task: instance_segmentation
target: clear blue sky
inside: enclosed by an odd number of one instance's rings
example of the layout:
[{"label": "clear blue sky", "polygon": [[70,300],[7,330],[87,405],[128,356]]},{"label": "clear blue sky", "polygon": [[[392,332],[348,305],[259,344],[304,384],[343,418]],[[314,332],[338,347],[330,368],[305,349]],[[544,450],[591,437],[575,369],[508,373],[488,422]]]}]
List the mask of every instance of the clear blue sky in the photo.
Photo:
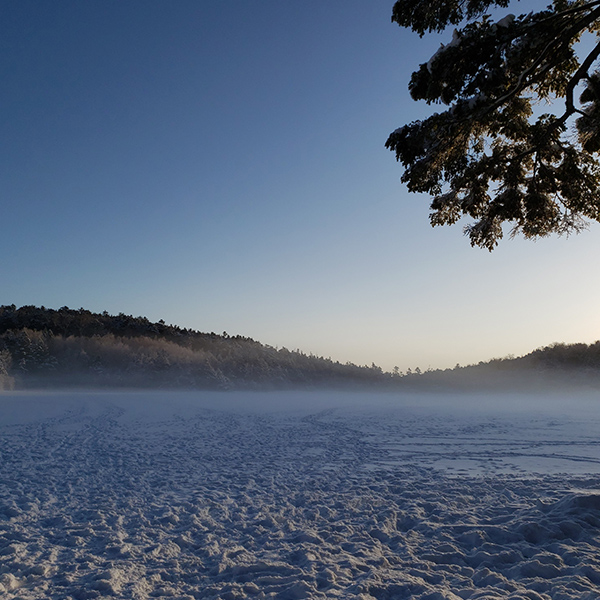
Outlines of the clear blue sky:
[{"label": "clear blue sky", "polygon": [[593,341],[600,337],[598,258],[600,254],[600,225],[577,237],[545,239],[536,243],[506,239],[494,253],[471,248],[460,227],[430,229],[427,198],[408,194],[399,180],[402,171],[384,145],[390,130],[428,114],[428,107],[411,101],[406,88],[410,72],[434,52],[441,38],[421,38],[390,23],[393,0],[216,2],[151,0],[13,0],[0,3],[1,227],[0,302],[123,312],[201,330],[247,335],[265,343],[362,364],[374,362],[386,369],[453,366],[531,350],[554,341]]}]

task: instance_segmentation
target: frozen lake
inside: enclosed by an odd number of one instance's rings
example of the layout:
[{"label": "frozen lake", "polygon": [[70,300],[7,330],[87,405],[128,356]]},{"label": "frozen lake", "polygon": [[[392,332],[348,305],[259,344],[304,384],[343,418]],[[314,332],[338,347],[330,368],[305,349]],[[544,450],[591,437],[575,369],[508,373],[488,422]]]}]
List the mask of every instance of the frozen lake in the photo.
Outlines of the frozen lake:
[{"label": "frozen lake", "polygon": [[503,598],[537,600],[600,599],[600,395],[596,393],[539,395],[454,395],[337,393],[54,392],[0,394],[0,594],[9,599],[180,598],[195,599],[333,598],[442,600]]}]

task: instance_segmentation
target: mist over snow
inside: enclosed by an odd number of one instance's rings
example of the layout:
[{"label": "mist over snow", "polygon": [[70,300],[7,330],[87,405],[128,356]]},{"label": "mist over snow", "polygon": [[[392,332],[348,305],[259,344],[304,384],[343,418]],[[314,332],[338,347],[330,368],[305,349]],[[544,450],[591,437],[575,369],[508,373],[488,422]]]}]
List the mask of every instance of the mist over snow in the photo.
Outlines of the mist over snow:
[{"label": "mist over snow", "polygon": [[279,389],[413,390],[447,392],[451,390],[514,390],[600,389],[600,343],[553,344],[518,358],[506,357],[463,367],[457,365],[453,369],[401,371],[396,367],[389,373],[374,363],[363,366],[267,345],[240,335],[205,333],[121,313],[114,315],[64,307],[57,310],[28,305],[18,308],[14,304],[0,306],[0,389],[63,389],[67,387],[85,389],[133,388],[140,389],[268,390]]},{"label": "mist over snow", "polygon": [[304,392],[52,392],[5,392],[0,395],[0,593],[6,600],[125,598],[232,599],[329,598],[439,600],[475,599],[590,600],[600,598],[600,463],[598,393],[456,394]]},{"label": "mist over snow", "polygon": [[[508,240],[492,254],[473,251],[457,228],[431,230],[426,199],[409,196],[385,139],[396,126],[425,118],[431,107],[413,103],[406,88],[412,71],[437,51],[439,36],[418,38],[390,23],[390,0],[330,2],[120,2],[63,0],[3,2],[0,23],[3,121],[0,168],[3,197],[0,280],[6,305],[0,306],[0,600],[304,600],[598,600],[600,596],[600,348],[598,323],[600,223],[574,239]],[[453,48],[448,35],[431,68]],[[484,96],[474,95],[466,102],[476,107]],[[508,25],[503,8],[495,26]]]}]

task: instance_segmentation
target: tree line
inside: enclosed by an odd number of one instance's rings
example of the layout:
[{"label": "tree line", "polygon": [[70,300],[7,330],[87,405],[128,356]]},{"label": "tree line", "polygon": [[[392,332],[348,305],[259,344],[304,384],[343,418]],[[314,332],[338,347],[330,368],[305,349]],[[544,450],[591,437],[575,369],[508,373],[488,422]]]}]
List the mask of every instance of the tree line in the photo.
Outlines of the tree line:
[{"label": "tree line", "polygon": [[399,389],[429,390],[526,387],[540,382],[552,385],[559,381],[597,385],[600,381],[600,342],[589,344],[553,344],[517,358],[510,356],[466,366],[456,365],[453,369],[422,370],[418,367],[402,372],[397,368],[388,373],[375,364],[359,366],[284,348],[275,348],[239,335],[206,333],[123,314],[113,315],[63,307],[57,310],[42,307],[9,305],[0,307],[0,389],[73,386],[84,387],[127,387],[199,389],[274,389],[334,387],[352,389],[361,388],[388,390]]},{"label": "tree line", "polygon": [[237,335],[206,333],[167,324],[163,321],[151,322],[146,318],[122,314],[94,313],[84,309],[75,310],[64,307],[56,310],[43,307],[10,305],[0,307],[0,385],[22,387],[77,385],[82,386],[164,387],[218,389],[284,388],[289,387],[379,385],[387,384],[394,377],[375,365],[370,367],[334,361],[330,359],[262,344],[250,338]]}]

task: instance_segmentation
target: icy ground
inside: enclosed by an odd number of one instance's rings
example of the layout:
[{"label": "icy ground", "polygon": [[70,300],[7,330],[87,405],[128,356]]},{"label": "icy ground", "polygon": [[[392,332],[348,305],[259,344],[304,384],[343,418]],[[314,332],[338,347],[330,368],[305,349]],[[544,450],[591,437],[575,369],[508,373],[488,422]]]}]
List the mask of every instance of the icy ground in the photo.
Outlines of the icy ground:
[{"label": "icy ground", "polygon": [[13,599],[177,598],[196,599],[327,598],[395,600],[519,599],[540,600],[599,600],[600,588],[600,396],[508,396],[455,396],[275,393],[271,394],[152,393],[0,394],[0,598]]}]

